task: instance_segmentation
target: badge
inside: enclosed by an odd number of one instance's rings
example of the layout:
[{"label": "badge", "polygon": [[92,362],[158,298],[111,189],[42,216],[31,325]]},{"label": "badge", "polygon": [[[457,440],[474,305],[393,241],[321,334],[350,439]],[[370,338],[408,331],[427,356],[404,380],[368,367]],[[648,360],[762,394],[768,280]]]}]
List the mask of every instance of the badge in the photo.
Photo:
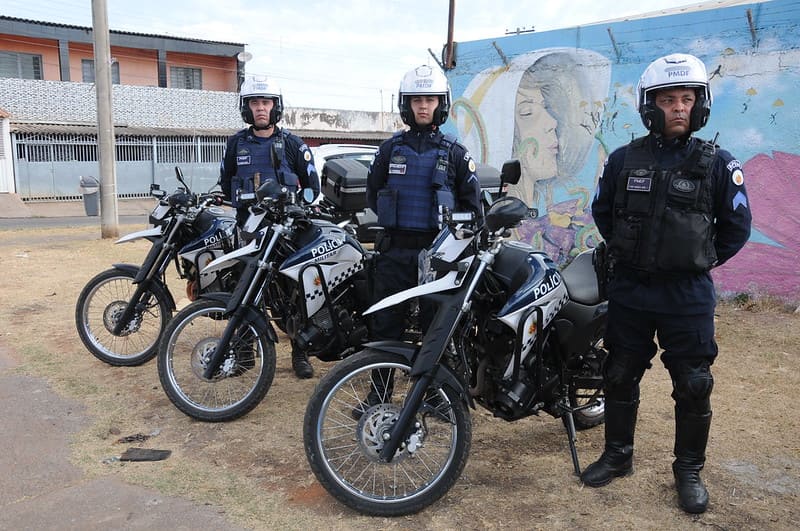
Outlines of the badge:
[{"label": "badge", "polygon": [[696,184],[690,180],[686,179],[675,179],[672,183],[672,187],[679,192],[684,193],[689,193],[693,192],[696,188]]},{"label": "badge", "polygon": [[737,186],[742,186],[744,182],[744,178],[743,173],[741,169],[738,169],[733,172],[731,177],[732,179],[733,184]]},{"label": "badge", "polygon": [[391,158],[390,163],[404,165],[406,162],[406,157],[401,155],[396,155],[392,157]]},{"label": "badge", "polygon": [[396,174],[405,175],[406,173],[406,164],[402,164],[390,163],[388,173],[391,174]]},{"label": "badge", "polygon": [[473,173],[476,171],[476,165],[473,159],[469,159],[468,166],[470,172]]},{"label": "badge", "polygon": [[651,189],[652,181],[652,177],[643,177],[629,176],[627,181],[626,190],[628,191],[649,192]]},{"label": "badge", "polygon": [[307,151],[304,151],[304,159],[307,163],[308,162],[311,160],[311,154],[309,150],[305,150]]}]

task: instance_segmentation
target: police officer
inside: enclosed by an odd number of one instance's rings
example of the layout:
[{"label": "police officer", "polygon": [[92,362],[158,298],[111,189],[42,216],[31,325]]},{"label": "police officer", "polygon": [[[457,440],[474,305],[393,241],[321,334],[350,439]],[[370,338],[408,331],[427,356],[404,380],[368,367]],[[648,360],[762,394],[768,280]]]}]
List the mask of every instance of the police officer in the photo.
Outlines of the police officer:
[{"label": "police officer", "polygon": [[[418,284],[418,256],[421,250],[429,247],[438,231],[439,206],[460,212],[472,212],[481,220],[480,188],[474,161],[466,149],[451,135],[442,133],[439,128],[447,119],[451,102],[450,85],[441,70],[425,66],[420,66],[405,74],[399,87],[398,104],[401,118],[410,129],[396,133],[379,147],[367,177],[367,204],[377,215],[379,224],[384,230],[376,236],[375,247],[379,252],[375,266],[373,293],[375,302]],[[371,335],[374,340],[399,339],[405,331],[406,305],[398,305],[376,313],[371,323]],[[369,406],[378,403],[374,388],[368,397]]]},{"label": "police officer", "polygon": [[713,320],[716,297],[710,269],[726,262],[742,248],[750,236],[751,217],[741,163],[716,144],[691,136],[706,124],[713,103],[705,66],[698,58],[685,54],[673,54],[655,60],[644,71],[637,88],[637,109],[649,134],[613,152],[607,160],[592,206],[593,217],[608,246],[613,271],[608,285],[608,324],[604,342],[610,354],[605,366],[605,447],[600,459],[587,467],[580,477],[583,483],[596,488],[633,472],[633,444],[639,397],[639,382],[657,351],[654,334],[662,351],[661,359],[671,376],[675,409],[674,473],[680,508],[692,514],[705,512],[709,496],[699,474],[703,467],[712,413],[710,403],[713,380],[710,368],[717,354]]},{"label": "police officer", "polygon": [[[225,196],[237,210],[237,217],[240,225],[247,219],[248,210],[238,202],[238,192],[247,193],[252,192],[268,179],[273,179],[291,189],[311,188],[315,197],[319,194],[320,184],[310,149],[299,137],[277,126],[282,116],[283,104],[281,93],[275,82],[263,76],[248,76],[240,88],[239,107],[242,119],[251,125],[228,138],[224,157],[222,161],[219,183]],[[313,376],[313,370],[304,351],[293,347],[292,366],[298,378],[309,378]]]}]

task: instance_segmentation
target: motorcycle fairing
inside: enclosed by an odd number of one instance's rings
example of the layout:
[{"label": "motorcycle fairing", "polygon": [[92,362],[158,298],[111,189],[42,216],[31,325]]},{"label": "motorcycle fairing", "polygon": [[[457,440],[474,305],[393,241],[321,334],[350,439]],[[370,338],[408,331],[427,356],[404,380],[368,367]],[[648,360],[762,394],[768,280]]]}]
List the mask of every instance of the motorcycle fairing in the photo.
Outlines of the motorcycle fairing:
[{"label": "motorcycle fairing", "polygon": [[162,227],[153,227],[151,228],[134,232],[121,237],[114,244],[118,244],[132,241],[143,238],[147,238],[147,239],[159,237],[162,235]]},{"label": "motorcycle fairing", "polygon": [[228,267],[228,264],[242,256],[248,255],[253,253],[259,249],[261,239],[265,236],[264,231],[260,231],[256,237],[244,246],[229,253],[223,255],[210,262],[202,271],[203,274],[210,273]]}]

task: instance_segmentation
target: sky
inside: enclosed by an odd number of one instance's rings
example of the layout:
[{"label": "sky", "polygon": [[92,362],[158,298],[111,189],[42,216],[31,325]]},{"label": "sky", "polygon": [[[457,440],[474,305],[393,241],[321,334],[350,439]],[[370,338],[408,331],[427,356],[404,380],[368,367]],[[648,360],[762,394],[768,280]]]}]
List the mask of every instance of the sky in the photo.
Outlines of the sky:
[{"label": "sky", "polygon": [[[450,1],[446,0],[303,0],[291,2],[275,0],[106,0],[109,28],[113,30],[193,38],[243,44],[252,57],[245,65],[246,73],[269,75],[277,81],[282,90],[285,106],[292,107],[385,111],[394,110],[399,82],[405,72],[421,64],[435,65],[447,40]],[[685,0],[556,0],[455,0],[453,40],[468,41],[499,37],[519,29],[539,32],[588,24],[698,3]],[[92,27],[92,0],[3,0],[0,15],[87,27]]]}]

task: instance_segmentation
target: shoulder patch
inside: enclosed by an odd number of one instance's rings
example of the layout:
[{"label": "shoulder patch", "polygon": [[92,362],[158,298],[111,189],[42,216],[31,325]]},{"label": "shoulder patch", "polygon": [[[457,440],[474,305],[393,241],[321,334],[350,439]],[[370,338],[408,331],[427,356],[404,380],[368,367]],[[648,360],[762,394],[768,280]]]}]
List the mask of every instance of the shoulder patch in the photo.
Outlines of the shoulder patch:
[{"label": "shoulder patch", "polygon": [[471,173],[474,173],[476,170],[476,165],[473,159],[471,157],[468,162],[468,168]]},{"label": "shoulder patch", "polygon": [[305,161],[308,162],[311,160],[311,152],[307,149],[303,151],[303,156]]},{"label": "shoulder patch", "polygon": [[733,184],[737,186],[742,186],[744,183],[744,177],[743,173],[741,169],[737,169],[732,173],[731,177]]}]

